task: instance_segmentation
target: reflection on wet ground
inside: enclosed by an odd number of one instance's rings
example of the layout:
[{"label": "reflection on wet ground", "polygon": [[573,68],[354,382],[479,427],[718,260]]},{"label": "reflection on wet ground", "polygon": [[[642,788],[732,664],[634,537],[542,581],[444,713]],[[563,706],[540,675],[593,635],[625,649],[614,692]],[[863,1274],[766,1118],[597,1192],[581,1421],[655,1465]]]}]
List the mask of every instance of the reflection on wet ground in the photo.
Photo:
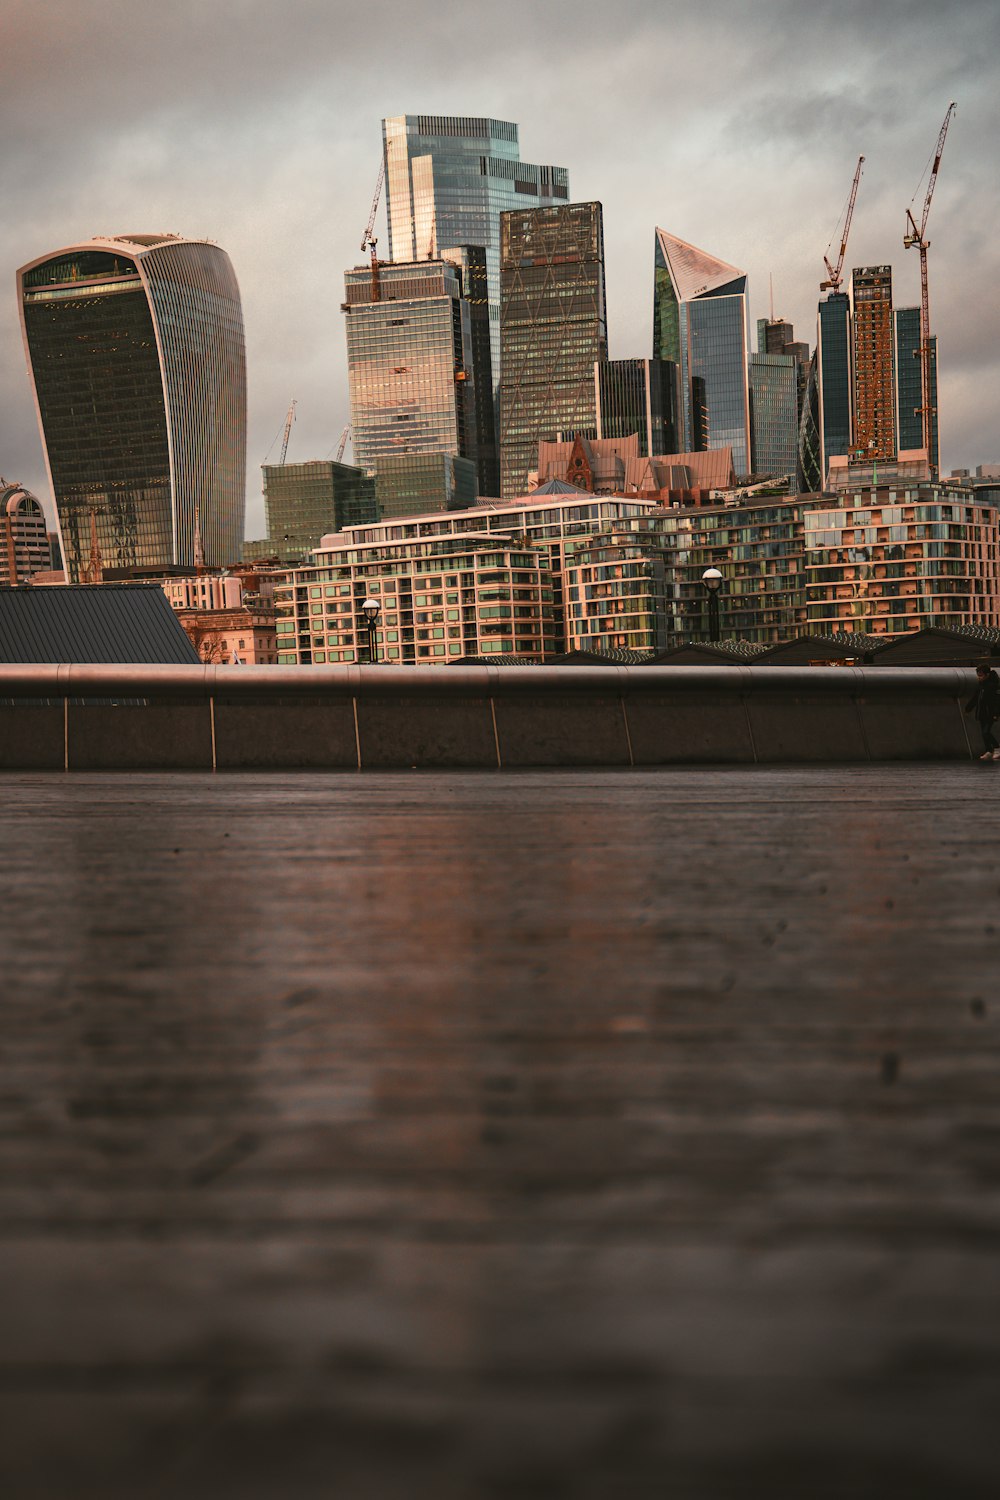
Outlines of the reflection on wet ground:
[{"label": "reflection on wet ground", "polygon": [[815,1497],[936,1499],[995,1494],[1000,1212],[999,779],[986,768],[922,765],[800,770],[691,770],[632,773],[5,776],[0,1223],[4,1494],[18,1500],[312,1500],[333,1495],[397,1500]]}]

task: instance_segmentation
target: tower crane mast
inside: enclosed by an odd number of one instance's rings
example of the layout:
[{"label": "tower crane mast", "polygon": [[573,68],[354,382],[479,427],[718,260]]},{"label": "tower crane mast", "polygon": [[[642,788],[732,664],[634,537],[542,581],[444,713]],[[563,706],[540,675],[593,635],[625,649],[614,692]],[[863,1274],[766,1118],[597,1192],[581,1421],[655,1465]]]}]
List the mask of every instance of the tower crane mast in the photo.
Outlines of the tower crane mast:
[{"label": "tower crane mast", "polygon": [[291,430],[295,417],[295,413],[297,402],[294,398],[290,404],[288,411],[284,428],[282,444],[280,452],[279,465],[285,465]]},{"label": "tower crane mast", "polygon": [[361,251],[370,253],[371,275],[371,301],[380,301],[379,264],[377,253],[377,236],[373,233],[385,175],[385,155],[381,160],[369,217],[361,243]]},{"label": "tower crane mast", "polygon": [[[931,242],[925,237],[929,213],[949,124],[957,106],[953,101],[948,107],[939,133],[923,206],[921,222],[918,229],[911,207],[906,210],[908,229],[903,238],[904,248],[918,247],[920,261],[921,295],[920,345],[919,352],[921,372],[921,408],[923,446],[931,462],[932,418],[937,408],[932,408],[930,388],[930,333],[928,267],[927,251]],[[932,463],[932,477],[936,478],[935,467]]]},{"label": "tower crane mast", "polygon": [[842,281],[842,272],[846,254],[848,240],[865,157],[861,155],[858,160],[845,217],[839,253],[836,266],[832,266],[828,257],[823,255],[829,278],[820,283],[820,290],[832,289],[834,293],[839,292]]}]

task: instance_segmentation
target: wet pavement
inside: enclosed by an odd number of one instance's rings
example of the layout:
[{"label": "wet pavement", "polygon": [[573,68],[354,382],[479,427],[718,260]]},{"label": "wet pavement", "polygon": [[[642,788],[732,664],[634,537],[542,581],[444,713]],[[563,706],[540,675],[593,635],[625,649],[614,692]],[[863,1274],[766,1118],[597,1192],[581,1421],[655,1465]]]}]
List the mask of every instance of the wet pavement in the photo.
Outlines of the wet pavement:
[{"label": "wet pavement", "polygon": [[1000,1397],[1000,769],[925,766],[482,774],[8,775],[4,777],[0,1122],[0,1480],[5,1500],[507,1500],[604,1500],[608,1497],[957,1500],[996,1494]]}]

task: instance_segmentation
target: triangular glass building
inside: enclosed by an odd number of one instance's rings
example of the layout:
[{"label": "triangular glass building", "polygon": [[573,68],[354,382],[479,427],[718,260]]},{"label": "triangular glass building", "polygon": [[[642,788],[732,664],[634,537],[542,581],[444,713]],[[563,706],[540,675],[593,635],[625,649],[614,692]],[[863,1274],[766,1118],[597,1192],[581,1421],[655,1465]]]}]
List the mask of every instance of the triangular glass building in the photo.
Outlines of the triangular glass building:
[{"label": "triangular glass building", "polygon": [[747,356],[748,342],[747,277],[743,271],[657,227],[655,237],[653,358],[674,361],[680,369],[682,399],[683,449],[692,452],[731,446],[736,474],[743,477],[750,472],[750,416]]}]

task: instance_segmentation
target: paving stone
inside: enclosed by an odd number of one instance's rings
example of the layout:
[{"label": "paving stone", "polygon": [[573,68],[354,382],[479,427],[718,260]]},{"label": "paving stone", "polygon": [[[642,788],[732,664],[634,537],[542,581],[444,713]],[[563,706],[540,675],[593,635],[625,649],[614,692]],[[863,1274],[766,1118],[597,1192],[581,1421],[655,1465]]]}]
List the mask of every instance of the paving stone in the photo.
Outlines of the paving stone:
[{"label": "paving stone", "polygon": [[989,766],[919,765],[596,772],[7,774],[0,893],[4,959],[0,1080],[0,1482],[9,1500],[316,1500],[333,1495],[424,1500],[642,1497],[677,1500],[961,1500],[996,1494],[1000,1248],[1000,781]]}]

